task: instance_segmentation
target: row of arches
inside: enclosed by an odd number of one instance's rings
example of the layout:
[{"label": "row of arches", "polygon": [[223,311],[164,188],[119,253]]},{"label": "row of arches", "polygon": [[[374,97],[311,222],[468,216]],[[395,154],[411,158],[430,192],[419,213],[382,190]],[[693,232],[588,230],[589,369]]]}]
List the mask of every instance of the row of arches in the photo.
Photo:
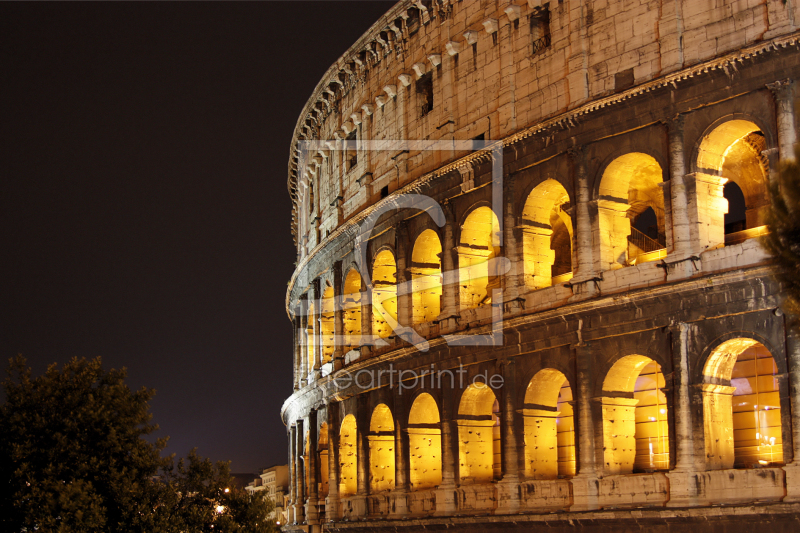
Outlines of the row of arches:
[{"label": "row of arches", "polygon": [[[696,213],[689,217],[705,221],[697,224],[697,237],[711,247],[735,243],[763,232],[768,201],[767,192],[769,165],[764,153],[767,145],[764,134],[753,121],[737,119],[719,124],[699,144],[695,176]],[[637,151],[618,156],[605,167],[597,187],[592,232],[594,267],[599,271],[612,270],[665,258],[670,244],[670,198],[663,193],[667,174],[655,156]],[[411,294],[405,327],[437,321],[444,313],[443,260],[443,245],[439,232],[424,228],[413,240],[405,273],[398,273],[398,262],[394,249],[380,248],[372,259],[369,288],[354,266],[343,277],[341,304],[344,352],[370,342],[366,339],[391,337],[398,322],[398,283],[408,280]],[[577,264],[574,199],[560,181],[550,178],[533,187],[522,204],[518,221],[520,289],[527,291],[541,289],[569,281]],[[457,312],[491,304],[493,290],[501,287],[501,277],[496,259],[501,255],[502,236],[497,214],[484,204],[468,212],[458,229],[455,245]],[[324,283],[318,302],[321,307],[319,321],[308,320],[307,334],[321,336],[322,365],[331,360],[334,350],[335,295],[332,287]],[[365,303],[371,303],[371,319],[365,323],[362,319]],[[314,368],[311,348],[308,368]],[[505,254],[518,255],[506,249]]]},{"label": "row of arches", "polygon": [[[708,470],[767,466],[783,464],[782,424],[778,367],[767,347],[752,338],[735,338],[724,342],[712,351],[703,369],[702,388],[706,466]],[[602,472],[607,475],[670,470],[670,389],[659,363],[644,355],[632,354],[617,359],[602,381],[602,395],[599,399],[602,430]],[[433,396],[425,391],[415,396],[403,431],[407,434],[408,481],[411,490],[431,489],[443,483],[443,432],[454,427],[457,446],[455,476],[462,484],[491,482],[503,477],[501,421],[501,405],[492,387],[476,381],[465,388],[458,402],[454,425],[442,420],[440,408]],[[541,480],[573,477],[580,467],[576,452],[576,409],[572,386],[564,373],[551,367],[539,370],[527,384],[521,409],[516,409],[522,424],[522,472],[524,479]],[[368,486],[371,493],[396,489],[396,438],[400,437],[391,408],[382,402],[371,411],[364,449],[368,455]],[[357,494],[359,471],[359,432],[354,414],[345,415],[338,432],[339,494],[344,497]],[[328,428],[323,422],[316,449],[319,454],[321,497],[328,494]],[[312,474],[305,479],[318,479]]]}]

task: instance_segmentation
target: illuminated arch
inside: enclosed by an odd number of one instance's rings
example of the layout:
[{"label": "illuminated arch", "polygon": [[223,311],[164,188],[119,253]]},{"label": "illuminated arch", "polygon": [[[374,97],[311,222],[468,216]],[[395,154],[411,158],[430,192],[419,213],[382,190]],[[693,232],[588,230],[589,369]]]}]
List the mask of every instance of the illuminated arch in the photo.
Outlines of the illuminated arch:
[{"label": "illuminated arch", "polygon": [[560,476],[574,476],[576,471],[575,452],[574,420],[572,391],[566,378],[560,371],[553,369],[543,369],[537,373],[529,383],[525,395],[523,414],[524,418],[525,474],[528,479],[555,479]]},{"label": "illuminated arch", "polygon": [[783,463],[783,448],[781,414],[777,365],[769,350],[756,340],[747,338],[734,338],[723,343],[710,354],[703,371],[703,398],[705,446],[708,469],[719,469],[774,465]]},{"label": "illuminated arch", "polygon": [[354,495],[357,491],[357,465],[358,461],[357,446],[357,429],[356,420],[354,416],[350,414],[345,417],[341,426],[339,438],[339,452],[340,486],[339,491],[341,496],[347,496]]},{"label": "illuminated arch", "polygon": [[646,471],[665,470],[669,468],[668,408],[664,391],[665,384],[660,365],[648,357],[639,355],[628,355],[618,360],[609,371],[603,383],[603,392],[619,393],[602,397],[604,462],[605,474],[626,474],[635,471]]},{"label": "illuminated arch", "polygon": [[323,498],[328,495],[329,481],[329,436],[327,423],[323,422],[320,427],[319,431],[317,451],[318,455],[318,461],[320,477],[319,482],[320,487],[319,496]]},{"label": "illuminated arch", "polygon": [[[761,153],[767,148],[764,134],[756,124],[747,120],[737,119],[727,121],[717,126],[703,138],[698,149],[697,162],[698,175],[697,192],[698,209],[708,227],[708,246],[712,247],[723,243],[732,244],[765,233],[766,215],[769,209],[768,187],[769,165],[767,158]],[[743,194],[744,205],[734,200],[737,189]]]},{"label": "illuminated arch", "polygon": [[395,489],[395,480],[394,423],[391,411],[385,404],[379,404],[373,411],[370,424],[370,432],[368,436],[369,444],[370,478],[370,491],[377,492]]},{"label": "illuminated arch", "polygon": [[372,296],[373,310],[372,321],[373,335],[379,338],[389,337],[393,332],[392,328],[387,322],[383,313],[387,313],[396,323],[397,319],[397,296],[396,275],[397,269],[394,254],[389,250],[383,250],[377,254],[373,263],[372,276]]},{"label": "illuminated arch", "polygon": [[572,268],[572,242],[573,228],[571,219],[565,210],[569,208],[569,197],[567,192],[557,180],[548,179],[535,187],[528,197],[523,209],[522,221],[524,270],[526,287],[531,290],[551,286],[554,277],[559,282],[568,281]]},{"label": "illuminated arch", "polygon": [[422,232],[417,238],[413,247],[410,270],[412,278],[412,320],[414,325],[429,322],[437,318],[441,311],[442,280],[441,263],[442,248],[438,233],[429,229]]},{"label": "illuminated arch", "polygon": [[352,267],[349,271],[344,281],[342,305],[344,333],[346,351],[358,348],[361,342],[361,307],[362,303],[361,284],[362,280],[360,275],[356,269]]},{"label": "illuminated arch", "polygon": [[417,490],[435,487],[441,484],[442,478],[441,431],[439,409],[433,397],[427,393],[423,393],[416,398],[410,410],[408,424],[410,467],[410,482],[413,490]]},{"label": "illuminated arch", "polygon": [[322,365],[331,362],[333,357],[335,344],[334,333],[334,320],[335,306],[334,289],[328,285],[323,291],[321,302],[320,329],[322,337],[321,341],[322,359]]},{"label": "illuminated arch", "polygon": [[[658,162],[648,154],[633,152],[614,159],[604,171],[599,187],[597,240],[600,251],[600,265],[602,270],[621,268],[627,265],[660,259],[666,256],[664,201],[661,186],[663,172]],[[648,216],[652,216],[650,223],[645,222]]]},{"label": "illuminated arch", "polygon": [[494,270],[492,260],[500,254],[500,245],[499,225],[497,217],[491,208],[483,206],[475,209],[468,215],[461,228],[458,250],[459,260],[459,280],[461,309],[470,309],[490,303],[492,290],[500,287],[500,278]]},{"label": "illuminated arch", "polygon": [[499,404],[491,388],[484,383],[476,383],[469,386],[462,395],[458,411],[459,463],[459,475],[462,482],[489,482],[500,477],[501,473],[500,413]]}]

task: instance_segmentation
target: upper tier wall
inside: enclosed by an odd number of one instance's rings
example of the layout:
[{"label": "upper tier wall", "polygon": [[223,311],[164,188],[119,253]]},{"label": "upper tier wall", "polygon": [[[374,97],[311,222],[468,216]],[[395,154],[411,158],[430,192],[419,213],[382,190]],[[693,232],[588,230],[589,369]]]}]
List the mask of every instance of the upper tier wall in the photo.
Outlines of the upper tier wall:
[{"label": "upper tier wall", "polygon": [[[293,137],[289,167],[289,188],[294,204],[292,230],[296,238],[299,258],[303,258],[343,222],[383,196],[464,155],[465,151],[366,151],[362,141],[390,139],[433,140],[500,139],[586,103],[751,44],[796,30],[793,22],[800,19],[800,3],[753,0],[569,0],[545,2],[538,0],[442,0],[398,3],[328,70],[300,115]],[[300,144],[305,140],[330,140],[325,149],[303,155]],[[355,148],[342,141],[355,138]]]}]

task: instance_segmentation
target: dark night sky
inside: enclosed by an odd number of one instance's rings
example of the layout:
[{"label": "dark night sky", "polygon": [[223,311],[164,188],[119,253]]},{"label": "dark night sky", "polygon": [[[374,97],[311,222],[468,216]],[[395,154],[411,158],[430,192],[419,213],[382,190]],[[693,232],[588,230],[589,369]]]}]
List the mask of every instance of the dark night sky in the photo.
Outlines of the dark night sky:
[{"label": "dark night sky", "polygon": [[63,363],[73,356],[102,357],[106,368],[128,367],[130,386],[157,389],[151,408],[161,436],[171,436],[167,451],[183,455],[193,447],[214,460],[232,460],[232,471],[247,472],[286,460],[286,440],[278,409],[291,391],[291,327],[284,310],[284,296],[295,258],[290,232],[290,202],[286,188],[289,142],[298,115],[322,74],[393,2],[262,2],[258,3],[1,3],[0,10],[0,356],[3,362],[21,352],[39,374],[52,362]]}]

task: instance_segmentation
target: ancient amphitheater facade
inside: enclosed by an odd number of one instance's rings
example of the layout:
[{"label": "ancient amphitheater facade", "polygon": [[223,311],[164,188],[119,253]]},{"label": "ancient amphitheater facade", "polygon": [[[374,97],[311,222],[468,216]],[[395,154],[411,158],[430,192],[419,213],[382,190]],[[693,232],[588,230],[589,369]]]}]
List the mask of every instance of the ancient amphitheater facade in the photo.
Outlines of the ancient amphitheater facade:
[{"label": "ancient amphitheater facade", "polygon": [[301,112],[290,148],[289,179],[298,261],[285,300],[295,334],[293,392],[281,411],[288,430],[291,489],[288,530],[415,531],[425,529],[669,530],[728,531],[767,527],[770,532],[800,530],[800,342],[780,308],[783,292],[759,243],[769,205],[768,189],[781,160],[790,158],[797,138],[794,79],[800,77],[800,3],[796,0],[431,0],[398,3],[326,72]]}]

